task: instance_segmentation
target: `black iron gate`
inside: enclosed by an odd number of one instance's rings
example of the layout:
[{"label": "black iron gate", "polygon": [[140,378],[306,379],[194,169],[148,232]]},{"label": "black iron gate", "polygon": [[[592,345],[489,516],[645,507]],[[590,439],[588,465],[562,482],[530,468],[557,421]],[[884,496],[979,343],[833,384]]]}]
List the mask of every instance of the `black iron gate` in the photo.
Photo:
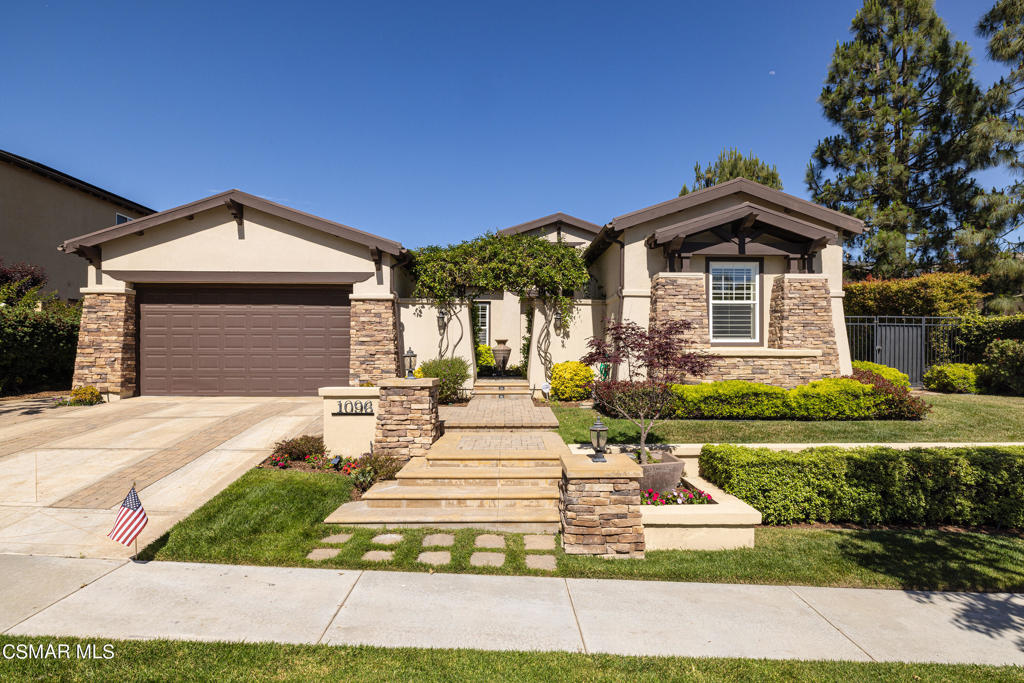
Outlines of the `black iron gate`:
[{"label": "black iron gate", "polygon": [[895,316],[846,316],[846,324],[852,359],[875,362],[896,368],[909,375],[912,385],[921,386],[923,373],[932,365],[939,362],[962,362],[962,351],[958,351],[952,342],[953,328],[950,324],[958,318],[948,317]]}]

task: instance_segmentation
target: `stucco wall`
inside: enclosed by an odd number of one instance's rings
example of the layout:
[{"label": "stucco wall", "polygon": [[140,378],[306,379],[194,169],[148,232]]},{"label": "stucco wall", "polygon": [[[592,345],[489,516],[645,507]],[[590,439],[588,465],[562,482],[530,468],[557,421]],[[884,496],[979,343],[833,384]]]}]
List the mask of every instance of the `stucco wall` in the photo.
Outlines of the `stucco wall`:
[{"label": "stucco wall", "polygon": [[[104,271],[199,271],[264,272],[373,272],[372,277],[354,285],[354,294],[391,294],[391,256],[385,254],[381,270],[376,270],[368,247],[248,207],[244,208],[244,227],[241,232],[227,208],[218,207],[196,214],[192,220],[180,219],[146,230],[140,235],[131,234],[105,243],[102,248]],[[108,277],[98,284],[109,286]]]},{"label": "stucco wall", "polygon": [[[472,338],[472,329],[467,306],[458,306],[454,315],[443,328],[439,329],[437,317],[437,308],[423,300],[404,298],[399,300],[399,333],[402,355],[410,348],[417,354],[417,363],[440,357],[450,357],[455,356],[463,358],[470,364],[472,375],[474,360]],[[474,383],[471,375],[465,386],[470,389]]]},{"label": "stucco wall", "polygon": [[135,219],[144,215],[5,162],[0,162],[0,258],[9,263],[22,261],[44,267],[49,278],[47,291],[54,290],[63,298],[80,298],[79,289],[86,285],[87,263],[83,258],[58,252],[56,247],[65,240],[115,225],[117,212]]},{"label": "stucco wall", "polygon": [[604,300],[579,300],[575,308],[575,314],[568,330],[560,330],[555,326],[553,313],[537,306],[534,313],[533,334],[530,352],[529,377],[531,388],[538,389],[550,379],[550,372],[553,365],[564,361],[577,361],[588,352],[587,339],[602,334],[605,305]]}]

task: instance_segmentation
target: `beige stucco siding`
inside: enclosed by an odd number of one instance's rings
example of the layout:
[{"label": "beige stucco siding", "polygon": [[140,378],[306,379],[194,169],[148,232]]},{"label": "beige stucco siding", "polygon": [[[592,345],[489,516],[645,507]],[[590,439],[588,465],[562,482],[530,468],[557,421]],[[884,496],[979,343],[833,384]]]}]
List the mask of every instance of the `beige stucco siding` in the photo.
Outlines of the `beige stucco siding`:
[{"label": "beige stucco siding", "polygon": [[400,340],[403,355],[410,347],[417,356],[417,363],[441,357],[461,357],[469,363],[472,375],[466,384],[467,389],[473,386],[474,348],[472,341],[472,329],[468,309],[465,305],[457,306],[454,314],[444,327],[439,326],[437,317],[438,309],[424,300],[408,299],[399,299],[400,331]]},{"label": "beige stucco siding", "polygon": [[78,298],[80,288],[87,284],[87,262],[80,257],[61,253],[56,248],[67,239],[115,225],[117,212],[135,219],[143,214],[96,197],[28,170],[0,161],[0,256],[6,263],[25,262],[44,267],[49,278],[47,291],[54,290],[63,298]]},{"label": "beige stucco siding", "polygon": [[539,307],[535,310],[529,369],[529,377],[531,388],[538,389],[550,380],[551,367],[558,363],[568,361],[577,361],[588,352],[587,340],[603,333],[603,320],[605,300],[580,300],[575,307],[575,315],[567,330],[557,328],[554,322],[553,312]]},{"label": "beige stucco siding", "polygon": [[103,271],[217,271],[242,272],[374,272],[370,279],[354,284],[354,294],[391,294],[391,256],[386,254],[382,269],[376,270],[369,247],[246,207],[244,211],[244,225],[241,231],[225,206],[196,214],[192,220],[179,219],[145,231],[140,235],[131,234],[105,243],[102,248]]}]

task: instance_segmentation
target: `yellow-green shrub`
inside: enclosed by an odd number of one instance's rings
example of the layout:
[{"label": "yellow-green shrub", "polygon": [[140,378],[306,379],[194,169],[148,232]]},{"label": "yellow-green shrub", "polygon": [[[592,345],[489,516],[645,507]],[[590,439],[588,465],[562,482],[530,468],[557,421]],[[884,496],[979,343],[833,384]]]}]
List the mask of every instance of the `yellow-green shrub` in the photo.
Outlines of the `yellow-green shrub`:
[{"label": "yellow-green shrub", "polygon": [[487,368],[496,366],[492,348],[484,344],[477,344],[475,351],[475,355],[477,368]]},{"label": "yellow-green shrub", "polygon": [[74,388],[71,392],[69,399],[67,401],[67,405],[79,406],[86,405],[94,405],[104,402],[100,391],[94,386],[88,385]]},{"label": "yellow-green shrub", "polygon": [[881,364],[865,361],[853,361],[852,365],[854,369],[869,371],[881,376],[895,385],[902,386],[906,388],[910,388],[910,383],[909,376],[895,368]]},{"label": "yellow-green shrub", "polygon": [[588,366],[574,360],[556,364],[552,367],[551,390],[552,397],[558,400],[569,401],[581,401],[590,397],[594,379],[594,371]]},{"label": "yellow-green shrub", "polygon": [[923,376],[923,385],[929,390],[947,393],[978,393],[978,366],[974,364],[959,363],[933,365]]}]

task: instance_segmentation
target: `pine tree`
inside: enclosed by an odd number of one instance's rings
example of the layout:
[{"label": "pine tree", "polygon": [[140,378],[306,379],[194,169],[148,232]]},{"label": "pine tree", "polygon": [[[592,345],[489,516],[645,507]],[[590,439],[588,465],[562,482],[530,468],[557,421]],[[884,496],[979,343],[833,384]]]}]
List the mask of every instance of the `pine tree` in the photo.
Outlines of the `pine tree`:
[{"label": "pine tree", "polygon": [[954,41],[930,0],[866,0],[851,25],[852,41],[837,45],[820,99],[826,118],[841,130],[819,142],[808,165],[807,184],[816,201],[864,219],[867,229],[852,245],[863,249],[870,273],[881,276],[910,275],[953,265],[956,230],[975,224],[979,210],[974,201],[980,192],[971,174],[993,163],[991,148],[974,131],[987,103],[971,74],[972,62],[967,44]]},{"label": "pine tree", "polygon": [[[985,303],[990,312],[1007,313],[1024,310],[1024,248],[1019,231],[1024,221],[1024,183],[1019,180],[1008,187],[982,195],[977,201],[987,220],[979,227],[962,231],[957,238],[961,260],[974,273],[987,275],[986,288],[993,294]],[[988,54],[991,59],[1007,66],[1010,71],[986,93],[992,110],[978,125],[978,133],[988,139],[1002,165],[1019,177],[1024,174],[1024,55],[1024,0],[999,0],[979,21],[978,32],[988,39]],[[1011,236],[1017,234],[1016,244]]]},{"label": "pine tree", "polygon": [[694,169],[694,184],[692,189],[684,184],[680,192],[679,196],[740,177],[746,178],[776,189],[782,189],[781,178],[775,166],[763,162],[751,152],[746,156],[734,148],[721,151],[715,162],[709,164],[703,169],[698,161]]}]

